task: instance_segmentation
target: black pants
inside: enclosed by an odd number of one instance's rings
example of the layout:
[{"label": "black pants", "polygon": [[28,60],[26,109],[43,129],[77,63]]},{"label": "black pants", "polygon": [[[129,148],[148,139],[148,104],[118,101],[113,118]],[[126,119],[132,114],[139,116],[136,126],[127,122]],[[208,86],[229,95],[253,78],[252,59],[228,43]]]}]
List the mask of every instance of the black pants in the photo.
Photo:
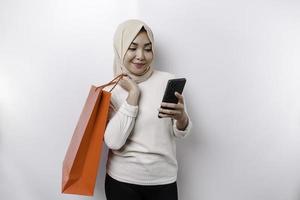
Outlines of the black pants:
[{"label": "black pants", "polygon": [[105,182],[105,192],[107,200],[178,200],[177,183],[175,182],[170,184],[149,186],[139,185],[121,182],[114,179],[108,175],[106,175]]}]

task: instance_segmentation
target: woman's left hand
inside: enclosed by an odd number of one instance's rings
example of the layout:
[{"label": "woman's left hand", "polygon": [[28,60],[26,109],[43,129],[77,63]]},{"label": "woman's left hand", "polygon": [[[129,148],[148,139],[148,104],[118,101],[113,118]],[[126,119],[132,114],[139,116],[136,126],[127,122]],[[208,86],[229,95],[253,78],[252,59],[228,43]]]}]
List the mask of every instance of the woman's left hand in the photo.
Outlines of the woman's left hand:
[{"label": "woman's left hand", "polygon": [[160,117],[165,118],[171,118],[177,120],[177,124],[176,125],[178,129],[183,129],[187,126],[188,120],[187,114],[186,113],[184,109],[184,102],[183,95],[177,92],[175,92],[175,96],[178,98],[178,102],[177,104],[164,102],[161,103],[161,106],[165,108],[159,108],[158,111],[160,112],[159,115]]}]

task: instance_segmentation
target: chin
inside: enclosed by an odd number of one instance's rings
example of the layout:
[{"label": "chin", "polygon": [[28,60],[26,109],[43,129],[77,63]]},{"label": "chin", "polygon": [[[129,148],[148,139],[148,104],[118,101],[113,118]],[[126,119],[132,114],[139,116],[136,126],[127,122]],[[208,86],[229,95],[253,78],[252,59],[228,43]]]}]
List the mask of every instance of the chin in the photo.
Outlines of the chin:
[{"label": "chin", "polygon": [[144,74],[147,68],[146,66],[145,68],[144,68],[140,70],[134,69],[135,70],[131,70],[129,71],[135,75],[140,76]]},{"label": "chin", "polygon": [[134,75],[139,76],[143,75],[145,71],[141,71],[143,72],[132,72]]}]

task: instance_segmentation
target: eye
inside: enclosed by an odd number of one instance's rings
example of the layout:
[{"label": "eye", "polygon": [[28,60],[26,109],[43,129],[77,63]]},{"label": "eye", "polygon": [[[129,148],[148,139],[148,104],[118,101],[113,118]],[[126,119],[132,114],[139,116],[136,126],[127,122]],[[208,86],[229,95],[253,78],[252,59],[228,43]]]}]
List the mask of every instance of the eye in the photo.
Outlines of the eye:
[{"label": "eye", "polygon": [[148,49],[145,49],[145,51],[150,52],[152,51],[152,48]]},{"label": "eye", "polygon": [[133,51],[137,50],[135,49],[137,48],[128,48],[128,50]]}]

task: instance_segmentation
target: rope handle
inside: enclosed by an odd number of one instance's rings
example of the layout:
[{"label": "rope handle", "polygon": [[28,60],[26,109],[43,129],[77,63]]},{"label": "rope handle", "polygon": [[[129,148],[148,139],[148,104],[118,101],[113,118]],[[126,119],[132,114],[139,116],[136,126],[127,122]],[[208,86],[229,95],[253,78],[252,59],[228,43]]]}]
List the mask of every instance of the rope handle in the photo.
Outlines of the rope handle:
[{"label": "rope handle", "polygon": [[110,89],[109,93],[110,92],[115,88],[119,81],[123,78],[124,74],[121,74],[119,75],[109,82],[109,83],[96,87],[96,90],[100,88],[102,88],[102,89],[106,87],[114,84],[114,86]]}]

